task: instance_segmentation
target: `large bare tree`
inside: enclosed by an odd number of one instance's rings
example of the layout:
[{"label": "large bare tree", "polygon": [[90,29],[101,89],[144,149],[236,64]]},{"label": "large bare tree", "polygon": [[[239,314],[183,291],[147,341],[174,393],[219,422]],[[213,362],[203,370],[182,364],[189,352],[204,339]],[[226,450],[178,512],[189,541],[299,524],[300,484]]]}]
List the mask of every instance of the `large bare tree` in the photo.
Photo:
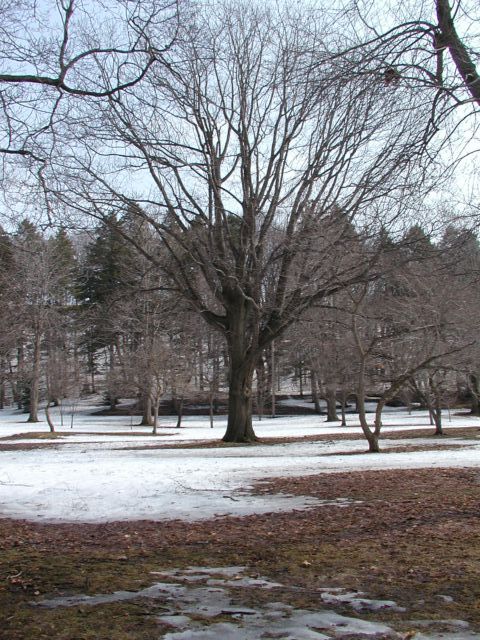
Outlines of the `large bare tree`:
[{"label": "large bare tree", "polygon": [[315,13],[302,14],[259,8],[246,3],[236,8],[217,2],[214,11],[201,8],[184,17],[176,45],[170,52],[167,74],[153,69],[142,84],[110,96],[108,107],[91,114],[88,127],[84,119],[60,161],[49,166],[49,193],[80,213],[106,220],[112,211],[126,208],[150,224],[159,241],[157,251],[148,250],[132,236],[128,239],[168,276],[171,288],[181,294],[202,317],[224,335],[228,347],[229,395],[227,441],[248,441],[256,438],[251,424],[252,382],[256,363],[263,350],[313,304],[354,283],[371,278],[375,255],[359,248],[366,238],[399,219],[408,207],[413,191],[427,179],[424,153],[436,131],[431,126],[430,89],[389,86],[382,77],[345,73],[340,57],[331,55],[332,48],[345,49],[346,43]]}]

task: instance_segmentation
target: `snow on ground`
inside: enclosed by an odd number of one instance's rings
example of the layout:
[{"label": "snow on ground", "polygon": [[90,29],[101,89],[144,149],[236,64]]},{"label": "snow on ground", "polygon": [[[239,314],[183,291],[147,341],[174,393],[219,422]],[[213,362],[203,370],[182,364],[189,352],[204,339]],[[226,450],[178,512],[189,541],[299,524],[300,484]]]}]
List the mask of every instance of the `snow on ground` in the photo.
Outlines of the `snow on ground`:
[{"label": "snow on ground", "polygon": [[[227,567],[192,567],[187,569],[150,573],[167,579],[167,582],[159,582],[138,591],[123,591],[93,595],[71,595],[33,601],[31,605],[52,609],[81,606],[86,607],[117,602],[134,600],[140,597],[160,602],[162,606],[157,620],[172,629],[163,636],[166,640],[251,640],[255,638],[276,638],[283,640],[298,638],[305,640],[330,640],[350,637],[375,638],[379,637],[399,640],[405,636],[384,623],[343,615],[324,607],[315,611],[298,609],[278,600],[283,585],[258,576],[250,577],[243,566]],[[321,588],[316,591],[326,605],[340,603],[351,607],[356,612],[389,610],[406,613],[406,609],[389,600],[372,600],[361,592],[349,592],[341,588]],[[424,628],[425,633],[415,634],[415,640],[472,640],[480,636],[469,630],[469,623],[460,619],[411,621],[415,626]],[[229,587],[260,588],[271,591],[271,602],[252,608],[235,603],[235,595],[229,591]],[[452,630],[438,633],[433,630],[439,626]],[[223,616],[224,622],[214,622],[218,616]]]},{"label": "snow on ground", "polygon": [[[126,591],[91,596],[81,595],[35,601],[35,606],[50,608],[77,606],[88,606],[135,599],[139,597],[160,600],[163,604],[163,611],[157,620],[174,629],[163,636],[167,640],[250,640],[254,638],[267,637],[264,630],[268,629],[268,637],[287,639],[300,637],[304,639],[327,640],[349,636],[353,633],[359,633],[363,636],[375,636],[381,633],[390,638],[401,638],[392,628],[384,624],[341,615],[327,609],[317,611],[295,610],[290,605],[276,601],[254,609],[235,604],[226,586],[260,588],[274,591],[283,585],[261,578],[252,578],[243,575],[245,567],[226,567],[210,568],[199,567],[180,571],[166,572],[161,575],[176,582],[159,582],[138,592]],[[386,609],[395,607],[395,603],[363,599],[364,608]],[[230,621],[204,625],[220,615]]]},{"label": "snow on ground", "polygon": [[[111,441],[114,436],[108,434],[123,434],[120,439],[133,434],[143,433],[150,442],[151,427],[138,426],[139,416],[107,416],[94,414],[105,407],[100,405],[92,406],[86,402],[75,406],[65,405],[62,419],[57,407],[50,410],[57,432],[77,441]],[[281,437],[347,433],[361,434],[358,416],[352,413],[347,416],[348,427],[341,427],[339,423],[326,423],[324,415],[312,414],[261,418],[254,416],[254,427],[258,437]],[[225,431],[227,422],[226,416],[215,416],[214,427],[210,429],[209,418],[202,416],[187,416],[183,418],[181,429],[176,428],[177,416],[160,416],[159,433],[162,443],[201,440],[219,440]],[[48,427],[45,421],[34,423],[26,423],[27,415],[12,409],[0,410],[0,439],[19,434],[32,433],[48,433]],[[430,427],[428,412],[415,410],[409,414],[407,410],[387,407],[384,416],[384,432],[400,428],[404,430]],[[480,418],[464,415],[460,416],[444,411],[444,427],[480,426]],[[283,402],[294,403],[301,406],[303,401],[293,400]],[[374,410],[373,403],[367,403],[367,409]]]},{"label": "snow on ground", "polygon": [[[440,444],[463,444],[462,449],[365,455],[366,443],[361,440],[335,441],[335,434],[361,432],[358,426],[344,428],[324,422],[324,417],[314,415],[255,420],[255,430],[260,437],[329,434],[331,439],[321,442],[303,442],[224,448],[171,449],[151,448],[159,445],[221,438],[227,425],[224,417],[217,418],[212,430],[206,417],[185,418],[182,429],[175,429],[175,417],[161,417],[161,432],[167,434],[154,438],[149,433],[150,429],[137,427],[138,418],[91,415],[92,407],[78,406],[74,417],[72,434],[70,417],[65,415],[63,428],[58,413],[53,416],[63,438],[57,447],[58,440],[41,440],[49,446],[37,449],[0,451],[0,517],[20,517],[34,520],[90,522],[147,518],[157,520],[176,518],[191,520],[221,516],[289,510],[316,504],[314,499],[289,496],[254,496],[248,491],[255,481],[271,477],[303,475],[351,470],[436,467],[480,467],[480,431],[476,440],[434,441]],[[11,410],[2,410],[0,416],[0,444],[19,442],[10,438],[15,434],[48,431],[46,423],[28,424],[24,415]],[[397,411],[385,413],[385,431],[429,426],[426,412]],[[457,427],[470,426],[480,427],[480,419],[467,416],[451,416],[450,422],[445,414],[445,426]],[[411,442],[407,440],[384,442],[385,449]],[[432,439],[417,440],[415,444],[432,444]],[[338,508],[348,508],[348,502],[339,500]],[[350,416],[350,423],[358,425],[358,417]]]}]

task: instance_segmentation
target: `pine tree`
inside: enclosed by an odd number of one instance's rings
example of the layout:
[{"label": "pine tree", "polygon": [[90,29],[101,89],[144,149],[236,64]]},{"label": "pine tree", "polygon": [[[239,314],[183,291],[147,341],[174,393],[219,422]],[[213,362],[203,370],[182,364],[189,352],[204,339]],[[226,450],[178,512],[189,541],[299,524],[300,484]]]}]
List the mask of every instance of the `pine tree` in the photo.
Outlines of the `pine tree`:
[{"label": "pine tree", "polygon": [[66,231],[62,226],[55,235],[48,240],[49,247],[50,259],[55,272],[58,285],[57,293],[58,297],[58,303],[66,305],[73,300],[76,290],[76,285],[75,278],[77,267],[77,263],[75,251],[72,241]]},{"label": "pine tree", "polygon": [[[122,301],[128,298],[134,287],[134,280],[132,276],[132,267],[136,260],[133,248],[123,240],[121,231],[125,222],[112,214],[104,223],[97,227],[94,239],[87,247],[85,257],[78,270],[76,290],[78,299],[82,306],[86,327],[83,344],[87,357],[87,363],[92,382],[92,393],[95,389],[96,358],[101,350],[106,350],[108,357],[108,367],[111,373],[115,365],[114,349],[118,341],[120,329],[117,319]],[[107,392],[107,399],[113,408],[116,399]]]}]

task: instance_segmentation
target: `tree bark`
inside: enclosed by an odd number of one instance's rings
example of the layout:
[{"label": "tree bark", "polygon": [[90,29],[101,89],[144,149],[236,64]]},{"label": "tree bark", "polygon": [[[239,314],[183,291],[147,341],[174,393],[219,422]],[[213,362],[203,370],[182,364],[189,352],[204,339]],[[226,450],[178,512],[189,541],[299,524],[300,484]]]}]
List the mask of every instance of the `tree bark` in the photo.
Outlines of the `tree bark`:
[{"label": "tree bark", "polygon": [[480,77],[477,72],[475,64],[467,48],[464,44],[456,31],[450,8],[449,0],[436,0],[436,8],[438,24],[441,36],[438,45],[447,47],[451,57],[469,92],[475,102],[480,106]]},{"label": "tree bark", "polygon": [[314,369],[311,369],[310,373],[311,375],[311,386],[312,400],[314,404],[316,414],[321,414],[321,409],[319,397],[318,386],[318,382],[317,375]]},{"label": "tree bark", "polygon": [[229,326],[230,330],[227,335],[228,344],[229,378],[228,414],[227,430],[223,438],[224,442],[251,442],[257,440],[252,424],[252,386],[257,354],[252,352],[251,345],[248,344],[248,333],[247,322],[248,310],[247,303],[242,299],[237,304],[233,304],[229,310]]},{"label": "tree bark", "polygon": [[[17,382],[14,386],[12,382],[12,392],[14,397],[14,401],[17,405],[18,410],[23,408],[22,396],[23,382],[20,384],[18,381],[23,380],[24,368],[24,346],[21,342],[17,349]],[[12,380],[15,378],[12,374]],[[12,373],[12,368],[10,372]]]},{"label": "tree bark", "polygon": [[212,390],[209,395],[209,410],[210,428],[214,428],[214,394]]},{"label": "tree bark", "polygon": [[264,414],[265,399],[266,393],[266,379],[265,362],[264,358],[260,356],[257,361],[256,368],[257,390],[257,396],[256,400],[257,406],[257,413],[260,420],[261,420]]},{"label": "tree bark", "polygon": [[444,434],[443,430],[442,419],[441,408],[440,406],[436,404],[433,414],[435,426],[435,431],[434,435],[442,435]]},{"label": "tree bark", "polygon": [[149,394],[144,394],[142,398],[142,419],[139,426],[153,426],[152,415],[152,402]]},{"label": "tree bark", "polygon": [[[204,366],[203,345],[203,341],[200,337],[197,347],[198,351],[198,380],[199,388],[200,392],[203,392],[205,387],[204,380]],[[195,377],[197,374],[197,368],[195,368]]]},{"label": "tree bark", "polygon": [[3,359],[0,365],[1,370],[0,373],[0,409],[4,409],[5,403],[6,392],[5,385],[5,375],[4,373],[6,369],[6,363]]},{"label": "tree bark", "polygon": [[346,409],[347,396],[346,392],[342,389],[341,396],[341,426],[345,427],[347,426],[346,417],[346,413],[345,409]]},{"label": "tree bark", "polygon": [[50,405],[51,403],[49,398],[47,402],[45,409],[45,413],[47,422],[51,433],[55,433],[55,427],[50,414]]},{"label": "tree bark", "polygon": [[[364,363],[362,363],[360,372],[356,398],[359,417],[361,427],[369,446],[369,453],[377,453],[380,451],[379,446],[379,429],[375,428],[373,431],[369,425],[366,417],[365,402],[364,373]],[[378,411],[378,404],[377,406],[377,413]]]},{"label": "tree bark", "polygon": [[234,358],[230,358],[230,364],[229,379],[228,416],[227,430],[223,438],[224,442],[251,442],[257,440],[252,424],[252,399],[253,363],[248,361],[236,362]]},{"label": "tree bark", "polygon": [[183,396],[178,400],[177,398],[175,402],[177,415],[177,421],[176,428],[180,428],[181,426],[183,414],[184,401],[184,397]]},{"label": "tree bark", "polygon": [[339,420],[336,408],[336,391],[334,387],[328,387],[326,396],[327,406],[327,415],[326,422],[331,422]]},{"label": "tree bark", "polygon": [[435,431],[434,435],[443,435],[442,417],[441,396],[441,392],[439,387],[435,387],[432,382],[431,385],[433,387],[434,399],[433,414],[435,426]]},{"label": "tree bark", "polygon": [[41,334],[39,330],[35,330],[34,339],[33,370],[30,386],[30,397],[29,416],[27,422],[32,422],[34,423],[39,422],[38,413],[39,392],[40,376],[41,343]]},{"label": "tree bark", "polygon": [[157,435],[158,422],[159,408],[159,402],[154,400],[153,405],[154,413],[153,418],[152,433],[153,435]]},{"label": "tree bark", "polygon": [[369,448],[369,453],[376,453],[380,452],[379,444],[379,440],[382,423],[382,414],[387,398],[385,397],[378,400],[375,416],[374,428],[373,432],[370,432],[370,437],[368,438]]},{"label": "tree bark", "polygon": [[471,414],[476,416],[480,416],[480,393],[477,374],[471,373],[469,376],[469,386],[472,398],[471,405]]}]

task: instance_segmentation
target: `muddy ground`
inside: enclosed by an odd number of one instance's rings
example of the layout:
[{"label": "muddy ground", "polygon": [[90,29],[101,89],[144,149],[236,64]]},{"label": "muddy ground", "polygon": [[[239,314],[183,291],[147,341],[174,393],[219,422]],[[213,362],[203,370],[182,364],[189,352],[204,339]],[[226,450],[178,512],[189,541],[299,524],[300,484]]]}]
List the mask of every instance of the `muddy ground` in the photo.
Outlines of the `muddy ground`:
[{"label": "muddy ground", "polygon": [[[333,606],[337,613],[387,623],[406,639],[426,630],[421,621],[439,621],[435,628],[441,633],[445,620],[459,620],[468,624],[471,632],[480,634],[480,471],[428,469],[339,473],[263,482],[257,486],[258,493],[284,492],[315,497],[344,504],[334,503],[304,511],[234,518],[226,517],[194,523],[178,521],[153,522],[145,521],[98,524],[40,524],[0,518],[0,639],[11,640],[46,638],[53,640],[143,640],[163,637],[171,628],[158,617],[166,608],[161,599],[143,598],[86,606],[48,608],[34,605],[46,599],[60,596],[104,594],[120,590],[137,591],[156,582],[155,576],[173,569],[185,569],[192,566],[213,567],[244,566],[244,575],[263,577],[283,585],[272,590],[251,586],[230,586],[230,591],[239,607],[261,607],[274,599],[299,609],[315,611],[324,606],[321,589],[334,588],[365,592],[370,599],[393,600],[406,611],[387,609],[357,612],[340,603]],[[206,627],[230,618],[223,613],[212,619],[198,621]],[[365,637],[353,634],[348,638]]]}]

